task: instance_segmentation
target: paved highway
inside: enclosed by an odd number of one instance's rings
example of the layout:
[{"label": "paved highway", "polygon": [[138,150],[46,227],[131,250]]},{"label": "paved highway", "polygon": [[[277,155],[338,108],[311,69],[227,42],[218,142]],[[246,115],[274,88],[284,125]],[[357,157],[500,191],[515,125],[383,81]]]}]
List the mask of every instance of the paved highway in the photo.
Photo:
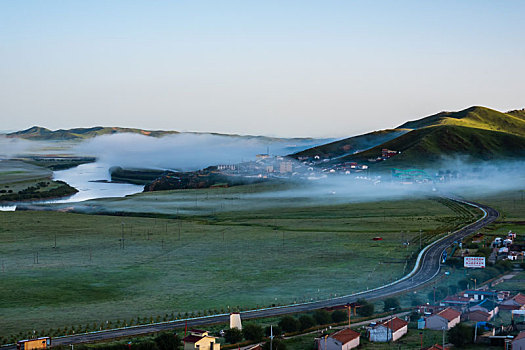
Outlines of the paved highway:
[{"label": "paved highway", "polygon": [[[408,275],[393,283],[375,289],[327,300],[318,301],[264,309],[241,312],[241,319],[249,319],[287,314],[346,304],[354,302],[361,298],[371,300],[383,298],[416,289],[436,278],[440,271],[441,258],[443,251],[455,241],[459,241],[466,236],[470,235],[496,220],[500,214],[495,210],[485,205],[449,197],[450,199],[479,208],[485,214],[481,219],[458,230],[426,247],[420,254],[415,268]],[[202,317],[185,320],[181,320],[102,331],[54,338],[52,340],[52,345],[65,345],[90,342],[133,336],[184,327],[187,321],[188,327],[193,327],[216,323],[229,322],[229,314],[223,314],[212,316]],[[11,346],[2,347],[2,350],[11,350],[16,348]]]}]

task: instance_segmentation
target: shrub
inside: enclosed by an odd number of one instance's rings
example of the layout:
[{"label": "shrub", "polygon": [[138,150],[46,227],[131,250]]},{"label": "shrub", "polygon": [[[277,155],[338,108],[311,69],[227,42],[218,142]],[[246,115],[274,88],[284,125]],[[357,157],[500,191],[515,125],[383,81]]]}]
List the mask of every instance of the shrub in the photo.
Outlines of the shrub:
[{"label": "shrub", "polygon": [[303,315],[299,317],[299,326],[300,330],[305,330],[314,326],[315,325],[315,321],[313,317],[308,315]]},{"label": "shrub", "polygon": [[298,330],[300,325],[298,320],[291,316],[284,316],[279,322],[279,327],[285,332],[294,332]]},{"label": "shrub", "polygon": [[313,316],[315,320],[318,325],[322,325],[331,323],[332,321],[330,313],[325,310],[324,310],[320,309],[322,310],[317,310],[315,311]]},{"label": "shrub", "polygon": [[282,329],[277,325],[275,326],[271,326],[273,327],[267,326],[265,329],[265,334],[268,338],[271,334],[271,328],[273,328],[273,336],[276,337],[280,337],[282,334]]},{"label": "shrub", "polygon": [[[286,346],[284,342],[278,339],[274,339],[272,343],[272,349],[275,350],[286,350]],[[267,342],[263,344],[263,350],[270,350],[270,341],[267,341]]]},{"label": "shrub", "polygon": [[247,323],[249,324],[244,325],[242,331],[242,333],[245,339],[257,342],[261,340],[264,336],[264,332],[261,326],[251,323]]},{"label": "shrub", "polygon": [[224,336],[225,339],[227,343],[234,344],[239,342],[243,339],[243,335],[242,331],[237,328],[231,328],[227,330],[226,329]]},{"label": "shrub", "polygon": [[473,328],[463,323],[459,323],[448,331],[448,340],[457,347],[463,347],[464,345],[472,343],[474,331]]},{"label": "shrub", "polygon": [[384,305],[383,310],[386,312],[391,310],[389,309],[393,309],[396,310],[400,308],[400,303],[398,299],[396,298],[391,297],[384,300]]},{"label": "shrub", "polygon": [[331,315],[332,321],[335,323],[339,323],[344,321],[347,320],[347,313],[343,311],[339,310],[335,310]]},{"label": "shrub", "polygon": [[363,299],[361,299],[357,302],[362,306],[358,308],[357,309],[357,313],[361,316],[365,317],[373,315],[374,311],[374,305],[370,303]]}]

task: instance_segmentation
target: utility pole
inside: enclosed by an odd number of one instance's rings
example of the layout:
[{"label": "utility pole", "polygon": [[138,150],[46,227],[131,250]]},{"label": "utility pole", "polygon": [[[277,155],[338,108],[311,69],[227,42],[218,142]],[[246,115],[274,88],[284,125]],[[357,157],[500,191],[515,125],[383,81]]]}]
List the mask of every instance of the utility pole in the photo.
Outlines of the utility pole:
[{"label": "utility pole", "polygon": [[445,327],[443,327],[442,330],[443,330],[442,337],[442,346],[444,350],[445,348]]},{"label": "utility pole", "polygon": [[273,337],[274,339],[273,332],[273,327],[271,324],[270,333],[270,350],[273,350]]}]

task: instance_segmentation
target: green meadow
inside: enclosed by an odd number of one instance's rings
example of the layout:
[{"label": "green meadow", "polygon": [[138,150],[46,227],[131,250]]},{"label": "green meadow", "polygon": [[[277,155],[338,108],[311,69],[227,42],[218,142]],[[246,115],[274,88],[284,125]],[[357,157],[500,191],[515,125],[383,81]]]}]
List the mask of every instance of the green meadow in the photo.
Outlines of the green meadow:
[{"label": "green meadow", "polygon": [[[420,237],[423,245],[480,215],[477,211],[450,202],[430,199],[404,200],[350,204],[268,208],[255,210],[227,211],[204,215],[180,216],[172,218],[97,215],[36,211],[0,212],[0,296],[0,335],[5,341],[35,330],[40,334],[59,335],[74,326],[76,331],[99,329],[102,324],[117,325],[143,323],[180,317],[320,299],[365,290],[399,278],[411,269],[419,248]],[[226,200],[233,195],[225,190],[220,195]],[[380,235],[383,241],[372,241]],[[192,197],[192,191],[182,193]]]}]

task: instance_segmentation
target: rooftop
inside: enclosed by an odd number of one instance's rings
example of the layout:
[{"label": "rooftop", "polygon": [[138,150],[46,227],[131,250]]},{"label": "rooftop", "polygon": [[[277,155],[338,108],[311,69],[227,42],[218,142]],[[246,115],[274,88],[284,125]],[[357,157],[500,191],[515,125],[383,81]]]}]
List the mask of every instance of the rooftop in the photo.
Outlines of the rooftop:
[{"label": "rooftop", "polygon": [[333,334],[330,337],[337,340],[343,344],[345,344],[355,339],[360,337],[360,333],[352,330],[350,328],[346,328]]},{"label": "rooftop", "polygon": [[400,329],[409,324],[405,321],[397,317],[394,317],[396,318],[385,320],[382,324],[378,324],[376,327],[380,325],[382,325],[393,330],[395,332]]},{"label": "rooftop", "polygon": [[438,315],[450,321],[451,321],[460,316],[461,316],[461,313],[455,310],[450,308],[447,308],[437,313],[436,315]]}]

